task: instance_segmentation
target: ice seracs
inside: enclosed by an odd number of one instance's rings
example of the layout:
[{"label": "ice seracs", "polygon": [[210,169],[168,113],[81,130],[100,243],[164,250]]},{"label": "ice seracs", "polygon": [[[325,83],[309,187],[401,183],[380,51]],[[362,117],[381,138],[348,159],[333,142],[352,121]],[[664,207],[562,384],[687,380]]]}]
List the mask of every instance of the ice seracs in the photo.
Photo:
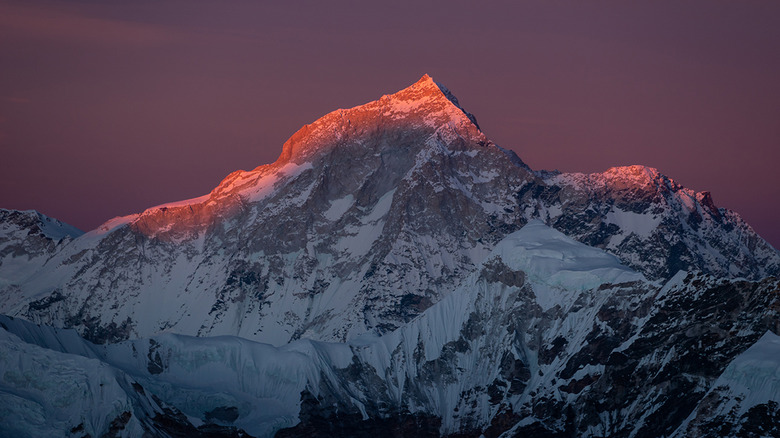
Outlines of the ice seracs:
[{"label": "ice seracs", "polygon": [[[533,277],[539,282],[549,282],[559,275],[575,275],[579,272],[588,272],[599,273],[595,283],[576,284],[576,288],[589,289],[603,283],[612,282],[636,281],[642,279],[641,275],[622,265],[617,258],[603,251],[575,241],[537,219],[531,221],[518,231],[509,235],[496,246],[492,254],[500,255],[504,263],[516,270],[520,270]],[[561,284],[562,288],[573,288],[575,284],[565,285]]]}]

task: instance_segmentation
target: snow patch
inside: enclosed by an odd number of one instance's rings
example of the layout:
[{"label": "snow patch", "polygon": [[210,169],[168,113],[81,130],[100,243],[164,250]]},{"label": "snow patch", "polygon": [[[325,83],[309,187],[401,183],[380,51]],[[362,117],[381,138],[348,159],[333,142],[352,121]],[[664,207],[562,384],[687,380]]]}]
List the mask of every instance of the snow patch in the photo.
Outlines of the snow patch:
[{"label": "snow patch", "polygon": [[265,198],[272,193],[277,182],[285,178],[292,178],[297,176],[309,169],[313,167],[310,161],[302,164],[288,163],[281,167],[275,172],[259,179],[256,184],[241,192],[247,197],[249,202],[257,202]]},{"label": "snow patch", "polygon": [[332,201],[328,210],[324,212],[324,217],[330,221],[335,221],[341,218],[344,214],[354,203],[354,197],[350,194],[343,198]]},{"label": "snow patch", "polygon": [[393,196],[396,188],[384,194],[377,202],[369,214],[362,218],[360,226],[350,226],[344,229],[349,234],[341,239],[335,247],[339,251],[345,251],[354,257],[366,254],[371,248],[375,241],[381,236],[385,223],[384,218],[388,213],[392,204]]},{"label": "snow patch", "polygon": [[620,227],[624,235],[628,235],[632,233],[643,239],[649,237],[657,228],[661,221],[661,216],[656,216],[649,214],[641,214],[617,209],[613,209],[605,216],[605,223],[614,224]]},{"label": "snow patch", "polygon": [[151,212],[165,208],[170,208],[181,207],[191,205],[200,204],[205,202],[209,200],[210,195],[204,195],[199,197],[178,201],[161,204],[150,208],[144,212]]},{"label": "snow patch", "polygon": [[95,236],[107,234],[123,226],[127,225],[131,223],[141,215],[139,214],[133,214],[131,215],[116,217],[107,221],[101,225],[96,229],[86,234],[90,236]]}]

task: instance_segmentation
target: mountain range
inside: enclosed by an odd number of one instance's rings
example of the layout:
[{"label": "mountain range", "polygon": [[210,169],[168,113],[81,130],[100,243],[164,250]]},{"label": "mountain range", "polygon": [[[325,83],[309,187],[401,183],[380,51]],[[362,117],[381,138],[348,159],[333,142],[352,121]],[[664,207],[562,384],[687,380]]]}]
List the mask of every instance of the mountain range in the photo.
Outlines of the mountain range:
[{"label": "mountain range", "polygon": [[652,168],[628,165],[593,174],[533,171],[514,153],[491,142],[451,92],[427,75],[408,88],[355,108],[335,111],[300,129],[284,144],[277,162],[229,174],[209,195],[157,206],[135,215],[116,218],[87,233],[32,211],[0,210],[0,304],[3,350],[0,389],[0,426],[6,436],[142,436],[367,436],[376,434],[426,436],[752,436],[780,434],[780,318],[780,253],[754,232],[735,212],[716,206],[710,193],[690,190]]}]

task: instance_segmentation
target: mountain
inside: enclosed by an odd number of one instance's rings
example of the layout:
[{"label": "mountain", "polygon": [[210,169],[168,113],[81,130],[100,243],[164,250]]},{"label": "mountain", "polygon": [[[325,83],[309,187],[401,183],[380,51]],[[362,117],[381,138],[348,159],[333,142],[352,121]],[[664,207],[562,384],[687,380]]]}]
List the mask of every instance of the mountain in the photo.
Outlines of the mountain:
[{"label": "mountain", "polygon": [[629,166],[610,169],[603,173],[589,174],[546,174],[545,181],[555,192],[543,195],[554,208],[549,220],[555,227],[585,243],[603,248],[619,256],[623,262],[643,272],[650,278],[669,278],[680,270],[698,269],[717,276],[759,279],[780,272],[777,250],[763,240],[733,211],[716,207],[709,192],[695,192],[682,186],[654,169],[641,166]]},{"label": "mountain", "polygon": [[[709,192],[692,192],[650,167],[627,166],[587,175],[532,170],[515,154],[492,143],[450,91],[426,76],[410,87],[356,108],[335,111],[296,132],[284,145],[277,162],[229,175],[204,197],[153,207],[139,214],[114,219],[85,234],[34,213],[5,211],[0,217],[0,309],[4,344],[18,356],[0,357],[0,425],[15,423],[17,432],[31,436],[64,429],[90,434],[175,436],[205,434],[268,436],[362,436],[377,433],[479,436],[705,436],[713,430],[737,436],[760,426],[769,434],[778,415],[779,388],[771,382],[757,391],[754,383],[769,375],[777,348],[780,253],[758,236],[736,213],[716,206]],[[75,373],[85,398],[66,410],[57,394],[45,392]],[[94,393],[96,375],[117,401],[109,410]],[[68,365],[37,372],[46,384],[36,388],[28,371],[40,363]]]},{"label": "mountain", "polygon": [[479,265],[499,241],[536,217],[577,240],[607,250],[652,280],[668,280],[679,270],[693,269],[720,276],[759,279],[780,271],[779,253],[754,233],[735,213],[715,207],[710,196],[683,188],[655,170],[633,166],[591,175],[533,172],[513,153],[493,144],[447,89],[426,76],[409,88],[356,108],[334,111],[294,134],[284,145],[276,163],[230,174],[208,196],[150,208],[143,213],[113,220],[58,250],[29,281],[11,282],[14,291],[0,307],[0,312],[55,326],[76,328],[87,339],[103,343],[170,332],[199,336],[234,335],[279,346],[300,338],[342,342],[367,332],[382,334],[405,324],[448,294]]},{"label": "mountain", "polygon": [[[101,370],[101,380],[118,387],[120,403],[97,409],[72,405],[55,428],[79,428],[94,435],[121,419],[129,437],[145,431],[158,436],[174,436],[183,430],[258,436],[371,436],[382,430],[386,435],[535,436],[702,436],[760,432],[765,435],[777,434],[780,393],[777,377],[780,337],[770,332],[780,330],[780,281],[772,278],[758,282],[719,279],[708,275],[682,272],[663,285],[654,284],[603,251],[575,241],[535,220],[498,243],[487,259],[452,292],[408,324],[382,336],[366,334],[346,343],[327,343],[302,339],[278,348],[235,337],[198,338],[171,334],[98,346],[80,339],[76,332],[37,326],[19,319],[0,317],[0,324],[16,350],[33,350],[26,355],[66,356],[68,364],[90,358],[87,370]],[[55,387],[58,375],[21,379],[14,372],[16,358],[4,361],[0,393],[12,393],[34,408],[32,388]],[[72,383],[44,399],[62,400]]]}]

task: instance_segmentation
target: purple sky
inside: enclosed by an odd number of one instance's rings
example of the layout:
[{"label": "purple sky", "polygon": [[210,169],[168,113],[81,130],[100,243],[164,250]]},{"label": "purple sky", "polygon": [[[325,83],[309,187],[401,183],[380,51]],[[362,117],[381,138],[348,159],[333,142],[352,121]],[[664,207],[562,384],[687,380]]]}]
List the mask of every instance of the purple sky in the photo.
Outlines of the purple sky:
[{"label": "purple sky", "polygon": [[129,214],[157,204],[207,194],[227,173],[274,161],[286,139],[301,126],[334,109],[355,106],[408,86],[426,72],[451,89],[496,144],[513,149],[534,169],[592,172],[618,165],[641,164],[652,166],[689,188],[712,191],[715,204],[736,210],[776,248],[780,245],[780,1],[593,2],[462,2],[375,2],[136,1],[0,1],[0,208],[35,209],[87,230],[114,216]]}]

